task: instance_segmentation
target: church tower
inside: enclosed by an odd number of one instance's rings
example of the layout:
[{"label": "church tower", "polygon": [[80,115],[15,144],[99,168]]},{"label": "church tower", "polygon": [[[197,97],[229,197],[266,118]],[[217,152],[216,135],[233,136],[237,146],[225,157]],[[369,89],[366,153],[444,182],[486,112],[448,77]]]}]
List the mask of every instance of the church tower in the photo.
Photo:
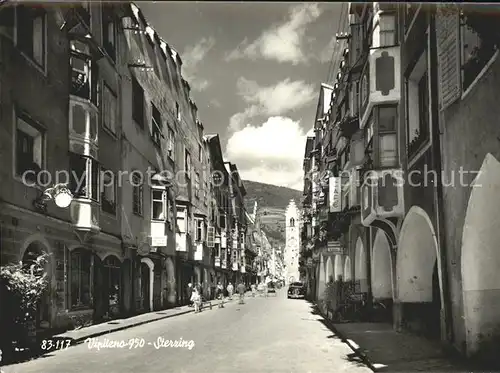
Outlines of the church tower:
[{"label": "church tower", "polygon": [[299,264],[300,240],[300,214],[294,200],[292,198],[287,208],[285,214],[286,220],[285,225],[286,239],[286,243],[284,255],[285,265],[285,280],[288,286],[292,282],[300,281]]}]

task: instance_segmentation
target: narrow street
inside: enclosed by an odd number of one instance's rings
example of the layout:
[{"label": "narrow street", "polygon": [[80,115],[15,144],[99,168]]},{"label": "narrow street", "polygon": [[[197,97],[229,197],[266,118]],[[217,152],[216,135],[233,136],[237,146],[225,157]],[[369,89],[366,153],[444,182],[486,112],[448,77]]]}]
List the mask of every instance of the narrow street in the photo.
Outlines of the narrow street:
[{"label": "narrow street", "polygon": [[[88,344],[82,344],[59,351],[29,362],[3,367],[4,373],[49,373],[146,372],[150,373],[161,372],[301,372],[321,373],[329,371],[354,373],[371,372],[365,365],[356,361],[350,361],[351,349],[339,339],[321,322],[322,318],[312,313],[312,306],[304,300],[288,300],[283,290],[275,297],[249,299],[245,305],[230,304],[224,309],[207,310],[199,314],[188,314],[147,324],[99,337],[99,341],[128,341],[135,338],[145,340],[143,348],[115,348],[89,349]],[[155,347],[159,336],[167,340],[194,341],[194,348]]]}]

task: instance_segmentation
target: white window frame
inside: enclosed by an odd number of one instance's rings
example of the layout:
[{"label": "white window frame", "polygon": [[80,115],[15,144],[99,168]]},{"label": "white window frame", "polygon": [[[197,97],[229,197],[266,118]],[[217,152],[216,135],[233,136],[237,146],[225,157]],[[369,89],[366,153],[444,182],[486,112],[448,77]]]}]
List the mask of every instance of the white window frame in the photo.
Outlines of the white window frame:
[{"label": "white window frame", "polygon": [[204,236],[206,231],[205,227],[205,223],[203,218],[196,218],[194,219],[195,223],[195,242],[205,242],[205,236]]},{"label": "white window frame", "polygon": [[[397,44],[397,18],[395,13],[382,13],[379,17],[378,25],[375,32],[379,31],[379,38],[378,42],[379,45],[374,47],[389,47],[393,46]],[[387,36],[392,37],[392,42],[387,42]],[[392,28],[388,28],[388,24],[392,23]],[[391,22],[387,22],[388,18],[392,20]]]},{"label": "white window frame", "polygon": [[[116,175],[114,172],[108,169],[101,168],[101,183],[100,181],[101,189],[100,193],[101,195],[101,210],[105,213],[116,217],[117,209],[117,194]],[[112,190],[113,198],[110,202],[114,203],[114,213],[107,211],[103,208],[104,204],[105,196],[107,190]],[[104,179],[106,175],[109,175],[109,173],[113,173],[112,180],[112,185],[104,185],[105,181]]]},{"label": "white window frame", "polygon": [[[13,133],[13,165],[12,163],[13,177],[17,180],[23,182],[24,185],[40,188],[42,188],[34,183],[25,183],[23,180],[22,175],[18,175],[17,170],[17,164],[19,155],[17,145],[17,133],[18,129],[34,139],[33,162],[39,166],[42,171],[46,166],[46,132],[45,128],[31,118],[28,115],[17,110],[14,110]],[[38,154],[35,154],[35,146],[37,147],[36,152]]]},{"label": "white window frame", "polygon": [[102,120],[103,126],[106,130],[110,131],[112,135],[116,136],[117,111],[118,105],[117,96],[111,88],[104,81],[103,83],[102,106]]},{"label": "white window frame", "polygon": [[[144,187],[143,183],[137,186],[136,173],[133,173],[132,176],[133,183],[132,188],[132,208],[133,214],[137,215],[142,217],[144,212]],[[138,196],[138,209],[136,209],[136,205],[134,200],[135,198],[136,192]]]},{"label": "white window frame", "polygon": [[[167,208],[167,204],[166,191],[162,188],[158,188],[152,187],[151,190],[151,220],[154,221],[161,221],[166,222],[167,220],[167,215],[168,213]],[[160,203],[162,207],[162,212],[160,215],[157,219],[154,215],[155,210],[154,207],[156,203]],[[157,194],[160,193],[161,197],[159,198],[155,198],[155,194]]]},{"label": "white window frame", "polygon": [[[43,15],[41,15],[42,21],[42,28],[40,36],[42,40],[42,48],[41,52],[43,55],[41,58],[42,61],[37,61],[34,56],[30,56],[23,50],[19,49],[20,54],[34,67],[40,71],[44,76],[47,76],[47,49],[48,35],[47,18],[47,14],[45,10],[43,10]],[[19,21],[18,16],[18,10],[17,5],[14,11],[15,12],[13,36],[14,36],[14,44],[17,48],[19,43],[18,26]],[[35,43],[35,36],[32,36],[33,40],[33,44],[39,45],[41,43]],[[25,7],[29,8],[29,5],[20,5]]]}]

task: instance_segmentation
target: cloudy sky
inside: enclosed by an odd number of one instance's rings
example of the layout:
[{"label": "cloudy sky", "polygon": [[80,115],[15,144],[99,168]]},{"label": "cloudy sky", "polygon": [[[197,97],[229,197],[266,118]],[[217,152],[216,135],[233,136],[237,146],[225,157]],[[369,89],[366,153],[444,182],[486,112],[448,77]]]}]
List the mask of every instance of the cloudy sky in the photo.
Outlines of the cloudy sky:
[{"label": "cloudy sky", "polygon": [[199,109],[199,115],[207,133],[220,133],[225,159],[236,164],[243,178],[302,190],[302,163],[306,134],[312,127],[317,103],[320,83],[327,80],[331,57],[337,44],[333,36],[337,33],[342,3],[264,3],[150,2],[139,4],[149,24],[176,50],[180,53],[183,61],[183,75],[193,88],[192,96]]}]

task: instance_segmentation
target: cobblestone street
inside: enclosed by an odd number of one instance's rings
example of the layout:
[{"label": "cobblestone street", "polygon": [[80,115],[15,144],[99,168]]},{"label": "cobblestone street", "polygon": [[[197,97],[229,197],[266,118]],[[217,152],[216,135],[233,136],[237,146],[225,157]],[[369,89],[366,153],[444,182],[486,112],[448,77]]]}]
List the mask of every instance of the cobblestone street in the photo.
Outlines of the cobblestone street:
[{"label": "cobblestone street", "polygon": [[[189,314],[158,321],[99,337],[98,341],[127,341],[134,338],[146,340],[144,347],[131,349],[89,349],[88,344],[83,344],[50,354],[30,362],[3,367],[5,373],[49,372],[53,373],[114,372],[206,372],[325,372],[330,371],[356,373],[372,371],[360,363],[348,360],[353,351],[322,324],[320,317],[311,313],[312,307],[304,300],[287,300],[281,292],[277,297],[249,299],[245,305],[231,304],[220,310],[204,311],[199,314]],[[160,336],[167,340],[194,341],[193,349],[164,347],[156,349],[154,345]]]}]

